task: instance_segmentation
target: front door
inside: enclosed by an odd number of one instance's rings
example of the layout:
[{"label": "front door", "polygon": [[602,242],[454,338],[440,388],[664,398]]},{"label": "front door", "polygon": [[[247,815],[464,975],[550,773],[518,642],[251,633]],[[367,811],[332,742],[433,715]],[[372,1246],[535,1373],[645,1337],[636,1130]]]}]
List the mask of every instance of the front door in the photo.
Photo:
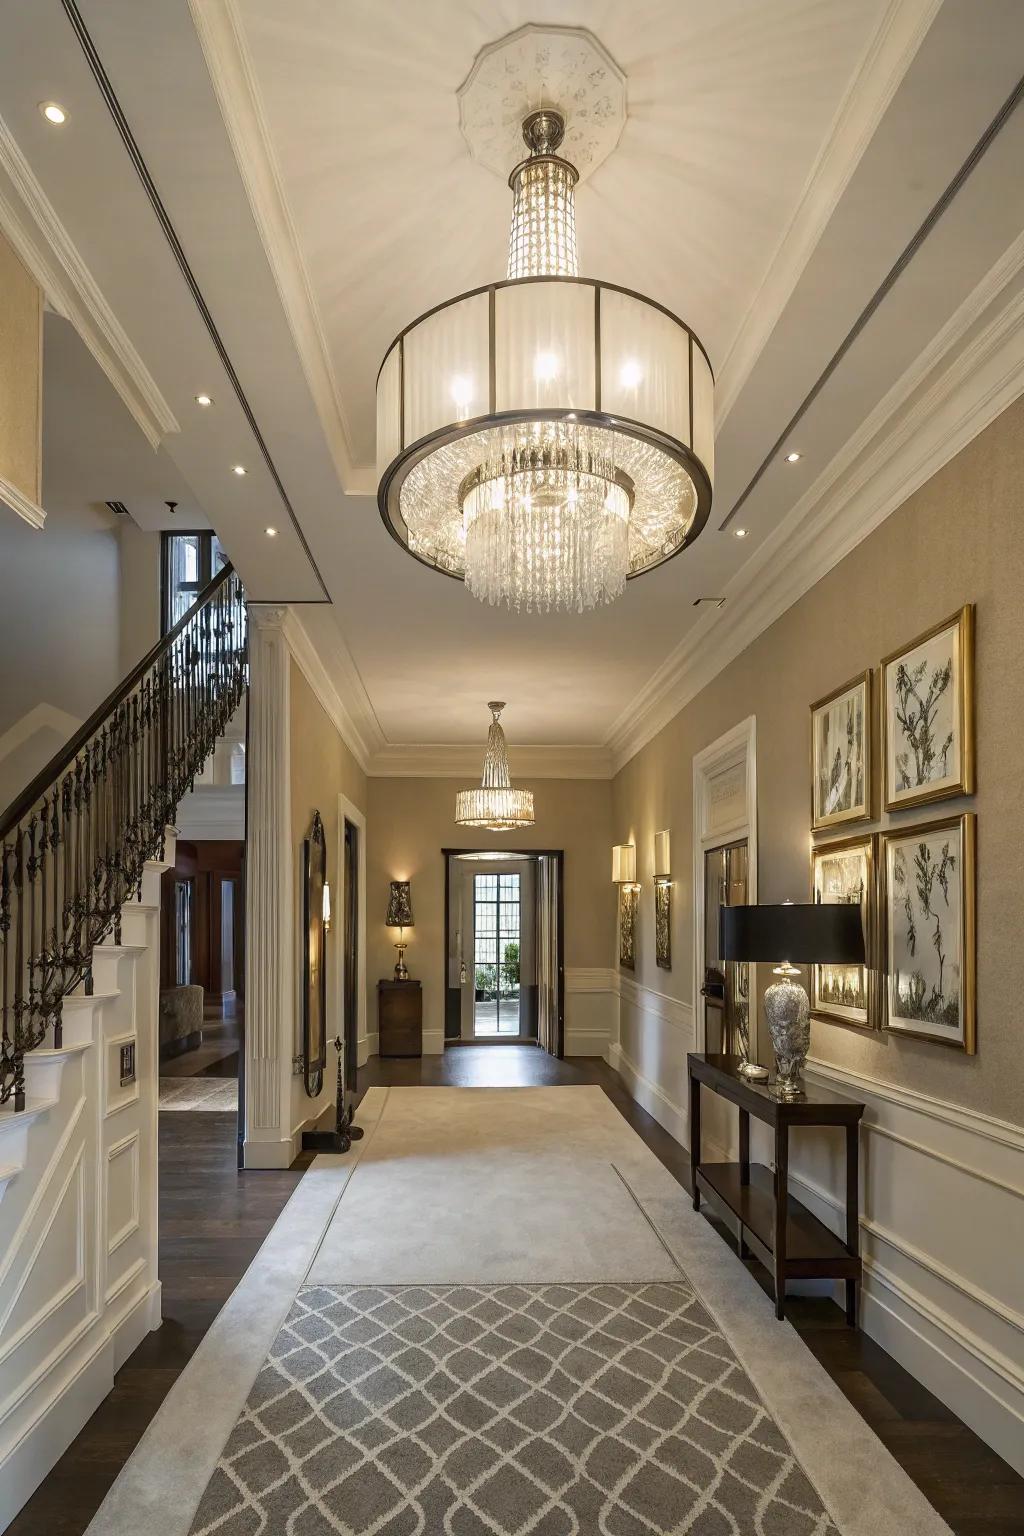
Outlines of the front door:
[{"label": "front door", "polygon": [[474,871],[462,951],[469,964],[468,984],[463,989],[463,1007],[468,1016],[463,1019],[463,1038],[490,1039],[517,1037],[521,1034],[522,880],[521,871],[497,869]]},{"label": "front door", "polygon": [[701,990],[704,1004],[705,1048],[708,1053],[726,1053],[749,1058],[749,967],[746,963],[722,962],[720,955],[720,906],[746,905],[748,886],[748,841],[744,840],[706,850],[704,857],[704,978]]}]

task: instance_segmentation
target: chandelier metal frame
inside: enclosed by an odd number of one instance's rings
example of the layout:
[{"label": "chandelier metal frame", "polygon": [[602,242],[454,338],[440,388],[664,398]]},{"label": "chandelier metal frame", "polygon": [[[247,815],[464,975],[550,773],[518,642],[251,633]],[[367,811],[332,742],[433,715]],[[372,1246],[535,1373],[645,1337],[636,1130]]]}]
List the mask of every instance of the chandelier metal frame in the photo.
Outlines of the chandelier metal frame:
[{"label": "chandelier metal frame", "polygon": [[[400,510],[400,489],[413,468],[437,449],[489,428],[534,422],[564,421],[608,429],[653,446],[680,465],[692,480],[697,493],[697,508],[686,534],[674,549],[626,573],[629,581],[673,558],[697,538],[709,518],[712,500],[712,478],[703,460],[684,442],[642,420],[602,411],[601,294],[616,293],[638,302],[671,320],[687,338],[690,437],[694,431],[694,357],[698,352],[714,384],[714,373],[706,350],[690,326],[662,304],[629,287],[591,278],[546,275],[502,280],[465,291],[426,310],[398,333],[385,353],[376,380],[379,397],[381,376],[398,348],[399,451],[381,471],[378,490],[378,508],[386,529],[405,551],[426,566],[462,581],[463,571],[446,567],[410,548],[408,531]],[[496,296],[501,290],[539,284],[560,284],[594,291],[594,407],[536,407],[502,411],[496,410]],[[410,443],[405,441],[405,339],[433,316],[481,294],[488,297],[488,411],[466,419],[452,421]]]}]

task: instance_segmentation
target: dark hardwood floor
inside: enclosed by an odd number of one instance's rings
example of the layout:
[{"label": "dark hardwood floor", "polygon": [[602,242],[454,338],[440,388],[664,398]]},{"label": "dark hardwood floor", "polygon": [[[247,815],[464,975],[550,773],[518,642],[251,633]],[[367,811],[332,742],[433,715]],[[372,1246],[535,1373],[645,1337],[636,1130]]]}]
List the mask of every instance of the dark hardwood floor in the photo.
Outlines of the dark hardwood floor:
[{"label": "dark hardwood floor", "polygon": [[[174,1112],[160,1117],[160,1252],[164,1320],[123,1367],[110,1394],[8,1530],[8,1536],[81,1536],[124,1462],[266,1236],[311,1158],[305,1156],[286,1172],[236,1172],[234,1115]],[[866,1336],[847,1329],[840,1309],[828,1300],[800,1298],[788,1302],[788,1315],[805,1343],[958,1536],[1024,1536],[1024,1481],[934,1397]],[[682,1147],[630,1098],[617,1075],[598,1059],[555,1060],[533,1046],[489,1045],[463,1047],[417,1060],[371,1061],[359,1075],[360,1094],[373,1085],[425,1084],[457,1086],[587,1083],[599,1084],[626,1119],[686,1191],[690,1164]],[[767,1291],[768,1275],[754,1260],[747,1265]]]}]

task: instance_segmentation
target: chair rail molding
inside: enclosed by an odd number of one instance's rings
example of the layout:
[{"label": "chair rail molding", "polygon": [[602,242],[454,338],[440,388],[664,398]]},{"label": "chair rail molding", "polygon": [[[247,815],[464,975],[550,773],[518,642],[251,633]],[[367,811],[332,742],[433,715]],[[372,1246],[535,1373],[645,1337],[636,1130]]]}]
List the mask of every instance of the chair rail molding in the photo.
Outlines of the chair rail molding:
[{"label": "chair rail molding", "polygon": [[285,631],[289,609],[270,605],[249,605],[249,742],[247,751],[248,841],[246,868],[246,1002],[244,1166],[249,1167],[288,1167],[293,1157],[291,1090],[295,1008],[293,878],[290,830],[290,651]]}]

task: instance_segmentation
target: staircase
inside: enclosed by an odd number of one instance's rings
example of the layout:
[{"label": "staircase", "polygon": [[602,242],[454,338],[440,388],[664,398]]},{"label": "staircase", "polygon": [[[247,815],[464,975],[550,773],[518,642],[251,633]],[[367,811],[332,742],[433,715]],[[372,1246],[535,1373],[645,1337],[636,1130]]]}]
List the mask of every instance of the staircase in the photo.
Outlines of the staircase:
[{"label": "staircase", "polygon": [[7,1525],[112,1386],[114,1373],[161,1317],[157,1262],[157,1159],[160,875],[174,862],[174,812],[244,695],[247,675],[245,593],[229,565],[2,818],[0,833],[0,1532]]}]

